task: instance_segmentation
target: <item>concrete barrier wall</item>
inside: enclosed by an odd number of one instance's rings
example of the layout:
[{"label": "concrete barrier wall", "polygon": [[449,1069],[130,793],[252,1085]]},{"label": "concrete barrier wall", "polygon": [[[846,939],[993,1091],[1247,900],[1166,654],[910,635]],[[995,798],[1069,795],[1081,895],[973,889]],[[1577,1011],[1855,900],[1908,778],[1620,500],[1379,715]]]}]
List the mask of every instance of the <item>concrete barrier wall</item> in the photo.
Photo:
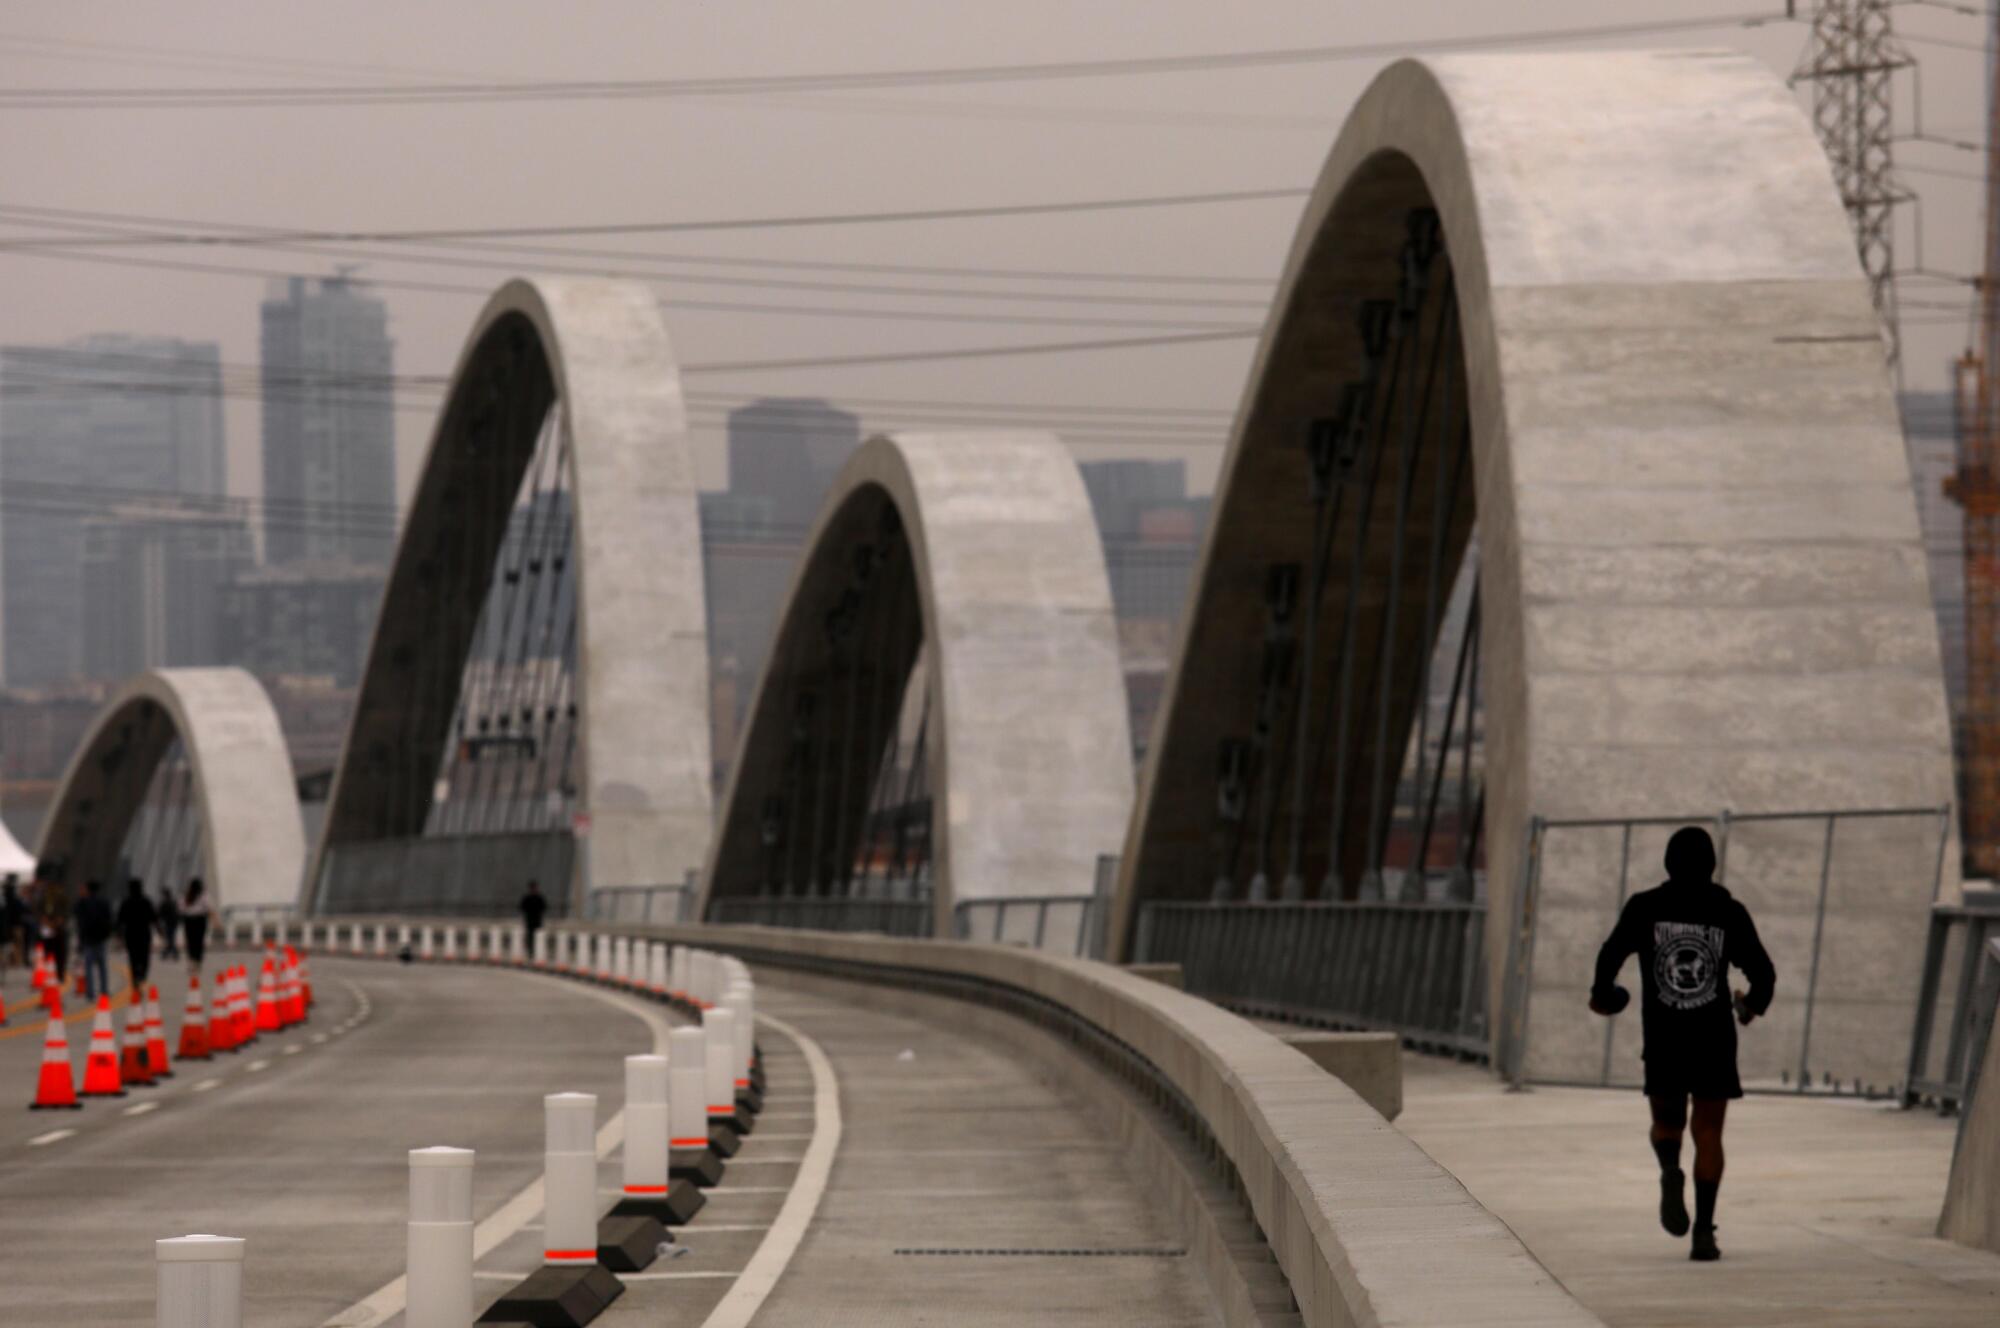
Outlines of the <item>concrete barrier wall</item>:
[{"label": "concrete barrier wall", "polygon": [[1105,964],[1041,954],[1022,948],[757,927],[622,927],[631,934],[703,946],[770,961],[830,961],[981,980],[1017,989],[1054,1003],[1125,1043],[1149,1061],[1196,1109],[1241,1177],[1247,1201],[1293,1291],[1304,1323],[1311,1325],[1582,1325],[1602,1322],[1573,1299],[1506,1226],[1359,1095],[1282,1039],[1211,1003]]},{"label": "concrete barrier wall", "polygon": [[[1961,1106],[1964,1113],[1938,1229],[1940,1237],[2000,1254],[2000,1037],[1989,1030],[1972,1099]],[[2000,954],[1988,953],[1986,963],[2000,962]],[[2000,1012],[1996,1012],[1993,1022],[2000,1022]]]}]

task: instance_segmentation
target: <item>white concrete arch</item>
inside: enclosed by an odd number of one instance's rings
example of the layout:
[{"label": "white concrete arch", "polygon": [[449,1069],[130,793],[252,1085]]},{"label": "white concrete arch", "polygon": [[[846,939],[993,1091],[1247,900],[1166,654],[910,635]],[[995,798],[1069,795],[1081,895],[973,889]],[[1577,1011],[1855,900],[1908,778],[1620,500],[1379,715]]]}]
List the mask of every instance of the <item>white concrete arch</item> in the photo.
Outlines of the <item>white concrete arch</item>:
[{"label": "white concrete arch", "polygon": [[[1952,799],[1951,751],[1937,637],[1906,459],[1874,315],[1824,155],[1784,86],[1741,54],[1685,51],[1451,57],[1394,64],[1377,77],[1346,120],[1301,219],[1223,461],[1214,510],[1121,862],[1115,937],[1127,946],[1142,901],[1208,897],[1198,837],[1214,818],[1217,738],[1245,725],[1242,641],[1255,638],[1258,574],[1274,561],[1302,557],[1305,422],[1330,417],[1359,360],[1352,310],[1392,289],[1401,231],[1412,209],[1436,209],[1455,285],[1481,553],[1490,981],[1497,1002],[1530,818],[1940,804]],[[1850,962],[1846,1033],[1886,1070],[1905,1035],[1929,892],[1933,822],[1855,827],[1851,843],[1866,896],[1835,902]],[[1569,1038],[1594,1079],[1599,1034],[1583,1009],[1581,962],[1598,940],[1596,912],[1557,890],[1536,918],[1535,983],[1559,997],[1537,1014],[1536,1041],[1561,1060]],[[1811,928],[1811,902],[1768,900],[1773,926]],[[1762,867],[1731,851],[1730,879],[1753,881]]]},{"label": "white concrete arch", "polygon": [[[897,688],[921,658],[933,719],[927,746],[933,898],[938,934],[949,935],[954,904],[964,901],[1092,892],[1096,857],[1114,850],[1129,813],[1132,785],[1129,729],[1108,580],[1095,522],[1075,463],[1058,439],[1041,433],[908,434],[872,438],[849,460],[821,511],[787,597],[773,650],[744,729],[704,881],[704,900],[760,894],[768,885],[760,822],[786,759],[797,694],[826,673],[830,656],[826,625],[854,584],[854,567],[893,540],[911,577],[890,587],[911,602],[871,648],[865,667],[882,669]],[[847,826],[856,826],[893,716],[851,743],[861,778],[848,780]]]},{"label": "white concrete arch", "polygon": [[[500,536],[544,420],[553,405],[568,433],[577,584],[578,759],[584,773],[574,807],[588,822],[588,848],[577,855],[579,885],[676,883],[704,860],[712,813],[705,607],[696,485],[678,371],[658,301],[645,286],[626,282],[533,278],[507,282],[479,313],[460,356],[398,549],[335,781],[312,879],[321,882],[328,853],[341,845],[421,835],[451,718],[451,699],[416,685],[428,669],[459,677],[500,546]],[[471,557],[447,552],[471,520],[492,536]]]},{"label": "white concrete arch", "polygon": [[[187,753],[202,830],[203,872],[208,898],[217,909],[297,903],[306,846],[294,775],[282,730],[266,692],[252,675],[238,667],[154,669],[128,679],[102,708],[70,761],[39,837],[38,858],[63,863],[72,890],[91,879],[102,880],[113,898],[122,897],[122,885],[114,881],[121,850],[161,760],[178,737]],[[187,882],[146,882],[150,891],[167,884],[178,893]]]}]

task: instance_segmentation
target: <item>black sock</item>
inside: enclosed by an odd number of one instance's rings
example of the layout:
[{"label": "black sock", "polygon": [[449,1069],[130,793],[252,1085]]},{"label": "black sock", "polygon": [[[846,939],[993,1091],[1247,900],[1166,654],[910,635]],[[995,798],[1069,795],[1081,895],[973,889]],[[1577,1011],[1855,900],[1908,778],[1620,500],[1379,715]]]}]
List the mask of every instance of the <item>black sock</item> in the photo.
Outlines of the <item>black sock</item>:
[{"label": "black sock", "polygon": [[1681,1139],[1677,1136],[1666,1140],[1652,1139],[1652,1145],[1664,1173],[1677,1170],[1681,1148]]},{"label": "black sock", "polygon": [[1706,1181],[1698,1179],[1695,1182],[1696,1206],[1695,1225],[1699,1227],[1712,1227],[1720,1180]]}]

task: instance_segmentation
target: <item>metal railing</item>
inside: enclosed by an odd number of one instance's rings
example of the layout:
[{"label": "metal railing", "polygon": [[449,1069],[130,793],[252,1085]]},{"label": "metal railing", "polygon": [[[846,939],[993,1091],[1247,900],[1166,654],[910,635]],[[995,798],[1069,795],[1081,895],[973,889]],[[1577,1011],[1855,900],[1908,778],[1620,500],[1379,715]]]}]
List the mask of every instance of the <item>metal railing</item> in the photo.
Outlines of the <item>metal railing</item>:
[{"label": "metal railing", "polygon": [[1243,1013],[1325,1026],[1394,1031],[1417,1048],[1473,1057],[1486,1056],[1484,932],[1486,909],[1482,902],[1319,901],[1290,903],[1146,903],[1140,911],[1134,948],[1136,961],[1180,963],[1186,989]]},{"label": "metal railing", "polygon": [[930,937],[933,933],[934,906],[929,900],[906,900],[851,898],[790,898],[722,897],[710,900],[706,921],[718,924],[751,925],[844,932],[873,932],[900,937]]},{"label": "metal railing", "polygon": [[1026,945],[1035,949],[1089,958],[1102,958],[1104,947],[1104,931],[1108,911],[1102,896],[1068,894],[961,901],[954,907],[954,932],[958,939],[978,942]]},{"label": "metal railing", "polygon": [[600,886],[592,890],[586,900],[583,917],[591,921],[672,924],[692,922],[699,890],[691,878],[683,883],[655,885]]},{"label": "metal railing", "polygon": [[1932,900],[1937,899],[1950,827],[1950,806],[1902,806],[1589,818],[1531,818],[1510,917],[1494,1056],[1510,1083],[1622,1084],[1639,1082],[1638,1020],[1599,1020],[1584,1009],[1597,944],[1609,934],[1630,894],[1655,880],[1665,841],[1678,826],[1709,826],[1719,855],[1714,879],[1728,886],[1737,870],[1736,896],[1749,906],[1780,976],[1777,998],[1738,1052],[1746,1088],[1804,1092],[1813,1087],[1873,1096],[1889,1091],[1889,1073],[1874,1081],[1859,1071],[1898,1060],[1901,1035],[1882,1030],[1875,1007],[1844,1000],[1820,1009],[1820,977],[1830,931],[1841,951],[1850,953],[1869,923],[1828,900],[1879,896],[1885,878],[1927,883]]},{"label": "metal railing", "polygon": [[[1962,1107],[1970,1098],[2000,982],[2000,890],[1966,890],[1963,903],[1934,906],[1930,921],[1922,978],[1902,1100],[1906,1107],[1927,1103],[1945,1113]],[[1942,1063],[1932,1065],[1941,1023],[1945,1030]]]}]

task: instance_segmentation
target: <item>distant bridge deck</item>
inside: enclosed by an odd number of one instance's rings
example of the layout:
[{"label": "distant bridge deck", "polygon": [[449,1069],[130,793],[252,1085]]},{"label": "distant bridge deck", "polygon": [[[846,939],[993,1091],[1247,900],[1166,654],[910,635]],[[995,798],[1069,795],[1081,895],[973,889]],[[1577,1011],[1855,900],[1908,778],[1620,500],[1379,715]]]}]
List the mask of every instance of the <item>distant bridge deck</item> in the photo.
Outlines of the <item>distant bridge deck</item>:
[{"label": "distant bridge deck", "polygon": [[[1397,1124],[1505,1222],[1582,1303],[1615,1326],[1705,1326],[1982,1325],[2000,1324],[2000,1258],[1935,1238],[1956,1121],[1879,1102],[1755,1094],[1732,1105],[1725,1139],[1727,1169],[1716,1216],[1723,1261],[1706,1267],[1687,1261],[1687,1241],[1668,1237],[1656,1222],[1657,1166],[1646,1144],[1644,1099],[1634,1090],[1547,1087],[1511,1094],[1484,1069],[1412,1054],[1405,1057],[1405,1108]],[[1683,1166],[1691,1165],[1691,1141],[1684,1145]]]}]

